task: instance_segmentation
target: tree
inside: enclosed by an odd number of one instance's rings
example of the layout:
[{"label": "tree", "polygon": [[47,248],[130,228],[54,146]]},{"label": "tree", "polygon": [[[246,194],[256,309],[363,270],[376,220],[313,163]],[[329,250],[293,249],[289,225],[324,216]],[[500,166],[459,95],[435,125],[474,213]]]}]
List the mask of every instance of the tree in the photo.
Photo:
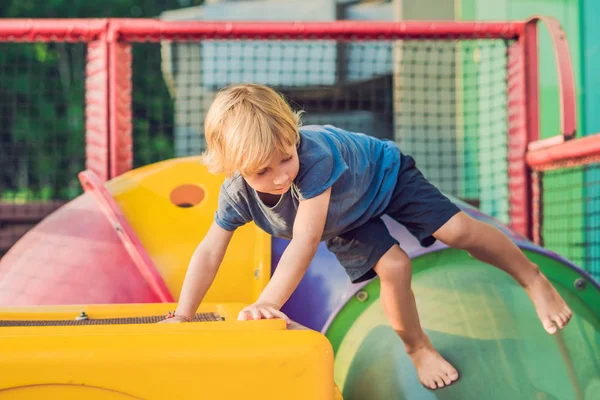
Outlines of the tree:
[{"label": "tree", "polygon": [[[84,168],[85,148],[84,140],[85,124],[85,44],[47,43],[1,43],[0,49],[0,199],[46,199],[53,198],[70,199],[81,193],[76,174]],[[135,164],[139,165],[171,157],[173,153],[172,127],[173,123],[172,100],[164,84],[160,64],[160,47],[156,44],[134,45],[133,95]],[[107,0],[100,2],[85,0],[5,0],[0,3],[0,18],[50,18],[157,17],[162,11],[201,4],[200,0]],[[135,88],[153,88],[151,96]]]}]

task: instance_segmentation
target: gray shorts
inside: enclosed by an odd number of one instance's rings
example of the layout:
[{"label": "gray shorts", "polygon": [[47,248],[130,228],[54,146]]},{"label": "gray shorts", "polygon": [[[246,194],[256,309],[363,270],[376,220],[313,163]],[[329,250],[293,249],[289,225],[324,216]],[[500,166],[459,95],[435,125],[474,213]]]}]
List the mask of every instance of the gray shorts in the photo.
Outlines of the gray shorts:
[{"label": "gray shorts", "polygon": [[[432,235],[440,228],[453,216],[461,210],[445,196],[434,186],[428,182],[417,168],[413,158],[405,155],[401,155],[401,165],[397,182],[390,202],[384,213],[406,227],[409,232],[418,239],[423,247],[431,246],[436,240]],[[377,217],[352,230],[339,235],[326,241],[327,248],[334,253],[353,283],[364,281],[373,278],[376,274],[373,268],[385,253],[394,245],[400,243],[392,237],[381,217]]]}]

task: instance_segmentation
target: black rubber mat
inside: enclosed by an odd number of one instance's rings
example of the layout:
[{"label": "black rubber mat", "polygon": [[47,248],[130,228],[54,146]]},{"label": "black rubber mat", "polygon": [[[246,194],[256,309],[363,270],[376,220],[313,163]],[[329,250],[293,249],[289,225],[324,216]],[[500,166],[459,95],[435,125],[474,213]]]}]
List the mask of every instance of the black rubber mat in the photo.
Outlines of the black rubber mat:
[{"label": "black rubber mat", "polygon": [[[91,325],[107,325],[130,324],[150,324],[159,322],[165,318],[165,315],[135,317],[115,318],[90,318],[81,313],[78,317],[71,320],[0,320],[0,327],[38,326],[68,326]],[[191,322],[215,322],[225,320],[222,316],[216,313],[197,313]]]}]

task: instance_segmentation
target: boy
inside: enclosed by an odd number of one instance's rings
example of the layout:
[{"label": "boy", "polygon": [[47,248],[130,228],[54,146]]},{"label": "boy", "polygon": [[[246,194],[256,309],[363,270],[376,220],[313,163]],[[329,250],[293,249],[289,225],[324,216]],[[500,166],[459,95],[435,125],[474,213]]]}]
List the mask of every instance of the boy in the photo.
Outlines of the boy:
[{"label": "boy", "polygon": [[389,233],[380,217],[386,214],[403,224],[426,247],[439,240],[450,246],[466,250],[474,257],[497,267],[511,275],[527,292],[545,329],[551,334],[556,332],[555,322],[562,330],[573,314],[558,293],[536,266],[502,233],[494,227],[471,218],[457,208],[422,176],[411,157],[401,153],[395,143],[341,130],[331,126],[299,128],[299,117],[276,92],[264,85],[245,84],[227,88],[217,95],[206,116],[205,132],[208,147],[203,160],[212,173],[224,173],[228,177],[222,185],[214,223],[192,257],[175,314],[164,322],[183,322],[191,319],[213,281],[235,229],[251,221],[273,236],[291,239],[270,281],[257,301],[240,312],[238,319],[281,318],[290,321],[280,310],[298,285],[316,251],[320,241],[325,240],[354,283],[378,276],[381,283],[381,300],[384,311],[412,359],[422,384],[432,389],[443,387],[458,379],[458,372],[434,348],[421,327],[411,287],[411,260]]}]

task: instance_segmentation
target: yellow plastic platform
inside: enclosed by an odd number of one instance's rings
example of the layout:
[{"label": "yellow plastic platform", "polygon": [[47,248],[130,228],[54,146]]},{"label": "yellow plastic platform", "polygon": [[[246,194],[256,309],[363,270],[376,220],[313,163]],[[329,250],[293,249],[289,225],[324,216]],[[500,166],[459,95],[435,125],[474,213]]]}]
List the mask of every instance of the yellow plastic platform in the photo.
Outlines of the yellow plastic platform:
[{"label": "yellow plastic platform", "polygon": [[[210,174],[198,157],[186,157],[159,162],[130,171],[106,183],[106,188],[126,217],[173,296],[178,299],[191,256],[214,221],[214,213],[217,208],[219,189],[224,177]],[[269,280],[271,269],[271,237],[251,222],[236,230],[215,280],[203,301],[214,303],[238,302],[250,304],[257,299]]]},{"label": "yellow plastic platform", "polygon": [[[240,322],[234,320],[243,304],[204,304],[198,311],[198,315],[212,321],[175,324],[153,324],[176,305],[170,304],[70,306],[0,309],[0,399],[245,399],[276,399],[329,400],[342,398],[333,383],[333,353],[329,341],[320,333],[299,327],[287,328],[284,321],[278,319]],[[89,319],[76,321],[82,314]],[[26,324],[35,326],[6,326]]]}]

